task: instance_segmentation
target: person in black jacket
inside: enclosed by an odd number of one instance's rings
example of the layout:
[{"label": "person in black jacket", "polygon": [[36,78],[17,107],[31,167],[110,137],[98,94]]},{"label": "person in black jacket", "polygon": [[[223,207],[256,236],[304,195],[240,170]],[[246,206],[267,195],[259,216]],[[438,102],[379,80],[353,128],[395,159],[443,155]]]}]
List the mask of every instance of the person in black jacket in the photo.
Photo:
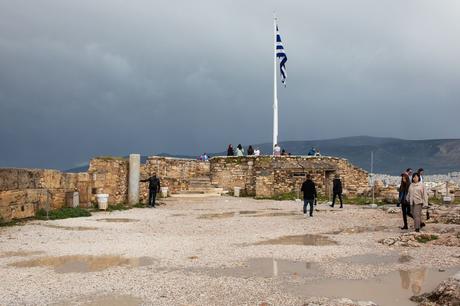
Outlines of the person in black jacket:
[{"label": "person in black jacket", "polygon": [[149,184],[149,197],[148,206],[154,208],[155,208],[155,202],[157,193],[160,192],[160,182],[159,178],[156,177],[156,174],[153,174],[152,176],[144,180],[139,181],[142,182],[148,182]]},{"label": "person in black jacket", "polygon": [[331,205],[329,206],[334,207],[337,195],[340,201],[340,208],[343,208],[342,189],[342,183],[338,174],[336,174],[334,179],[333,182],[333,200]]},{"label": "person in black jacket", "polygon": [[317,195],[316,188],[314,183],[311,179],[311,175],[309,174],[308,173],[305,181],[302,185],[301,190],[303,192],[304,196],[304,202],[303,211],[304,215],[306,215],[307,207],[308,203],[310,206],[310,210],[309,214],[311,218],[313,215],[313,208]]},{"label": "person in black jacket", "polygon": [[227,152],[227,156],[234,156],[234,150],[232,144],[229,144],[228,147]]}]

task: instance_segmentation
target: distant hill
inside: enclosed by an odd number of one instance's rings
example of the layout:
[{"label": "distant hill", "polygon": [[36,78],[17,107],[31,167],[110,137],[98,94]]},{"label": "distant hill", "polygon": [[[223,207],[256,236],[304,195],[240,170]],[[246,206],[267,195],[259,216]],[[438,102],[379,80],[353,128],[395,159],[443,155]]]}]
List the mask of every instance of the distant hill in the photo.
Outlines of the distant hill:
[{"label": "distant hill", "polygon": [[[347,159],[352,163],[370,172],[370,157],[372,150],[374,153],[374,172],[394,175],[398,175],[405,169],[409,167],[416,169],[421,167],[425,169],[427,174],[444,174],[455,171],[460,171],[460,139],[413,140],[406,140],[394,138],[386,138],[362,136],[323,140],[301,141],[295,141],[279,142],[282,148],[294,155],[306,155],[309,150],[313,147],[320,148],[322,155],[342,157]],[[272,143],[254,144],[254,148],[259,147],[264,154],[269,154],[272,150]],[[157,156],[163,156],[189,158],[196,158],[195,156],[187,155],[171,155],[163,153]],[[87,171],[88,166],[66,170],[66,172],[76,172]],[[221,152],[212,154],[209,156],[226,155],[226,152]],[[145,162],[147,156],[141,156],[141,162]]]}]

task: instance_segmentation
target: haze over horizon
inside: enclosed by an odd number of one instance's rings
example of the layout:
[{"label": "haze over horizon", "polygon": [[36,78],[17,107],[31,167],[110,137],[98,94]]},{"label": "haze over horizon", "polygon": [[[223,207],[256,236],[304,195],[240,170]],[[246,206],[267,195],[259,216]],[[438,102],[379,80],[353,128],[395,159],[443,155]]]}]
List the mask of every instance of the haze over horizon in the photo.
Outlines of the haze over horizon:
[{"label": "haze over horizon", "polygon": [[368,135],[406,139],[460,139],[460,23],[460,2],[452,0],[435,3],[427,0],[397,1],[356,0],[304,1],[193,1],[177,0],[158,3],[145,0],[124,1],[112,0],[66,2],[55,0],[45,0],[32,4],[26,0],[0,1],[0,167],[70,168],[87,162],[91,156],[164,153],[197,155],[202,152],[222,152],[228,144],[271,143],[272,124],[273,40],[272,11],[276,10],[287,56],[287,88],[279,88],[280,141],[331,139],[357,135]]}]

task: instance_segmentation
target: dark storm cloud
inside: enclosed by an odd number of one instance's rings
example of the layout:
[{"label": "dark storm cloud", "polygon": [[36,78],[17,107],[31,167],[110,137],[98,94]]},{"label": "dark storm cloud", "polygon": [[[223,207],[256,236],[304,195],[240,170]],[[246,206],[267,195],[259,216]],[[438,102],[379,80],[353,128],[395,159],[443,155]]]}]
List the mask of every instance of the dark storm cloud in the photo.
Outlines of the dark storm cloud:
[{"label": "dark storm cloud", "polygon": [[[407,138],[458,138],[460,83],[460,27],[458,23],[460,8],[458,1],[282,1],[204,1],[59,1],[44,0],[37,2],[0,0],[0,166],[70,167],[86,161],[93,155],[123,155],[133,152],[148,154],[163,152],[193,154],[203,151],[222,151],[228,143],[254,143],[270,141],[272,128],[272,11],[277,10],[288,57],[288,87],[280,91],[280,140],[324,138],[366,134]],[[415,119],[421,120],[421,124],[408,124]]]}]

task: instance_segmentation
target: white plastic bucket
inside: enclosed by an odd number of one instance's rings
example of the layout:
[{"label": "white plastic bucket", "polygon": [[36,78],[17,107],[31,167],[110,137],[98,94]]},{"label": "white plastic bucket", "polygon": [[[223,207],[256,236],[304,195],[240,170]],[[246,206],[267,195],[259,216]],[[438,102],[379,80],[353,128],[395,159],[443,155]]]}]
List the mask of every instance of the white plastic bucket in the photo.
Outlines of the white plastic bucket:
[{"label": "white plastic bucket", "polygon": [[169,188],[167,187],[160,187],[161,194],[162,198],[166,198],[168,196],[168,192]]},{"label": "white plastic bucket", "polygon": [[234,187],[234,196],[236,197],[240,197],[240,195],[241,187]]},{"label": "white plastic bucket", "polygon": [[107,194],[96,194],[97,204],[98,202],[98,208],[101,210],[107,210],[108,206],[108,199],[109,195]]}]

